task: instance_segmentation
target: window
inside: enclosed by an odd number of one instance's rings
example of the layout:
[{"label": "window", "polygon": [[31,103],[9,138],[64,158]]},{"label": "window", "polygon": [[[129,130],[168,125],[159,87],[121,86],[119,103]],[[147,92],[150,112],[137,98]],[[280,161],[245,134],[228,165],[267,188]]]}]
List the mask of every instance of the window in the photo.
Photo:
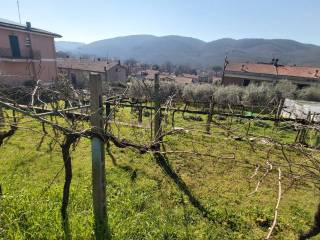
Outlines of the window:
[{"label": "window", "polygon": [[21,54],[19,44],[18,37],[13,35],[10,35],[9,38],[11,50],[12,57],[19,58],[21,57]]}]

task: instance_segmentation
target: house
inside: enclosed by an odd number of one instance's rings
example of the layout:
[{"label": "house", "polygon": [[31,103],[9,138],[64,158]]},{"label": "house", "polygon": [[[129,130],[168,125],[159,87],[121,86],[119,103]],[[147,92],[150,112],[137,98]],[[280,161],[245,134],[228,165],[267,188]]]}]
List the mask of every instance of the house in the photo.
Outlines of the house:
[{"label": "house", "polygon": [[199,76],[194,74],[182,74],[182,77],[190,79],[189,80],[185,82],[191,83],[195,83],[198,82],[199,78]]},{"label": "house", "polygon": [[43,84],[50,84],[57,78],[56,57],[56,53],[55,49],[54,38],[60,38],[60,35],[45,30],[34,28],[32,27],[30,22],[28,22],[24,25],[0,18],[0,84],[11,85],[18,85],[29,84],[33,81],[41,80]]},{"label": "house", "polygon": [[189,84],[196,83],[197,81],[197,77],[196,75],[186,74],[181,74],[183,75],[179,75],[175,77],[175,82],[181,84]]},{"label": "house", "polygon": [[165,82],[170,82],[184,84],[189,84],[197,82],[197,76],[195,75],[187,74],[183,74],[176,76],[172,74],[170,74],[166,72],[159,72],[158,70],[148,69],[147,70],[141,71],[137,74],[134,76],[138,79],[143,80],[153,81],[156,73],[160,73],[159,74],[160,81]]},{"label": "house", "polygon": [[207,73],[205,72],[201,72],[198,76],[198,82],[201,83],[212,83],[212,74]]},{"label": "house", "polygon": [[227,63],[225,69],[222,80],[222,84],[227,85],[233,84],[237,85],[246,86],[253,82],[258,84],[262,82],[276,83],[277,82],[284,79],[288,80],[297,85],[298,88],[302,88],[306,86],[309,86],[315,83],[320,83],[320,67],[287,66],[281,65],[278,64],[278,60],[274,60],[270,63]]},{"label": "house", "polygon": [[99,59],[96,60],[82,59],[62,58],[58,58],[57,61],[58,72],[67,75],[73,84],[82,87],[87,86],[89,80],[89,76],[90,72],[100,73],[102,80],[112,85],[125,85],[127,81],[127,69],[121,65],[120,61],[102,61]]},{"label": "house", "polygon": [[155,74],[156,74],[160,72],[157,70],[149,69],[145,69],[147,70],[143,70],[136,73],[138,74],[133,75],[138,79],[140,80],[144,80],[153,81],[154,80]]}]

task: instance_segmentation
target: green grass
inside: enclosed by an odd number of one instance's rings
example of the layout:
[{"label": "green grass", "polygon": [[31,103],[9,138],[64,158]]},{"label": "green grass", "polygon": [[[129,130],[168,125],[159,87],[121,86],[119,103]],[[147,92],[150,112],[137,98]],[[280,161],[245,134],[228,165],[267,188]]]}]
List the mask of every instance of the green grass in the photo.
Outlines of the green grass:
[{"label": "green grass", "polygon": [[[263,183],[256,194],[247,196],[254,189],[258,179],[265,171],[260,171],[256,179],[249,181],[257,163],[264,165],[270,145],[255,143],[255,153],[246,141],[235,141],[220,128],[212,127],[210,136],[204,134],[206,116],[202,116],[203,122],[185,121],[180,114],[176,114],[176,127],[192,127],[194,131],[165,138],[166,151],[190,151],[195,150],[199,153],[207,153],[217,157],[207,157],[196,155],[171,153],[167,155],[173,167],[210,212],[215,221],[207,220],[188,201],[171,180],[163,173],[149,153],[142,155],[130,149],[120,149],[111,144],[111,150],[116,162],[106,155],[108,223],[114,239],[260,239],[265,237],[272,222],[277,196],[277,170],[273,170]],[[0,239],[63,239],[64,233],[61,224],[60,210],[64,177],[63,163],[59,145],[54,143],[50,137],[46,136],[40,148],[41,132],[41,125],[29,119],[25,118],[17,132],[0,147],[0,180],[3,190],[3,195],[0,199]],[[71,188],[70,203],[68,208],[71,233],[74,239],[93,239],[93,226],[91,188],[91,163],[90,140],[82,138],[72,153],[73,176]],[[313,213],[318,201],[318,190],[312,184],[306,183],[300,187],[286,191],[280,204],[278,223],[273,235],[275,239],[296,239],[299,231],[308,229],[313,220]],[[296,132],[292,130],[279,131],[273,128],[273,123],[269,122],[270,127],[262,127],[252,124],[249,132],[256,135],[269,136],[286,143],[293,143]],[[130,128],[113,124],[111,129],[115,135],[128,138],[141,143],[150,142],[150,129]],[[225,126],[232,128],[235,135],[245,135],[248,122],[244,120],[229,119],[222,121],[214,119]],[[129,113],[129,109],[120,109],[115,116],[118,121],[135,123],[137,116]],[[269,157],[273,162],[283,161],[280,149],[274,148]],[[296,151],[287,151],[288,156],[296,162],[305,161],[304,157]],[[217,158],[236,153],[236,160]],[[289,184],[288,180],[283,179],[283,189]],[[150,119],[144,117],[143,126],[147,125]],[[49,135],[54,136],[51,128],[47,127]],[[170,129],[170,117],[169,122],[165,129]],[[62,141],[61,135],[55,140]],[[52,182],[59,171],[58,177]]]}]

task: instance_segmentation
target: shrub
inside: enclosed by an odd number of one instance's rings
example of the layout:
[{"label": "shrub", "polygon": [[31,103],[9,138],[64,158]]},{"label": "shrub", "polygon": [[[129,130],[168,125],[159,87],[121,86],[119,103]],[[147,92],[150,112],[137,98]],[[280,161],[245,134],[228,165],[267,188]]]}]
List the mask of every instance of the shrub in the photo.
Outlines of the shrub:
[{"label": "shrub", "polygon": [[231,85],[227,86],[219,86],[215,88],[214,95],[214,99],[216,103],[223,106],[232,105],[237,105],[241,104],[244,93],[244,88],[239,86],[234,85]]},{"label": "shrub", "polygon": [[182,97],[184,101],[195,102],[210,102],[213,92],[213,86],[210,84],[188,84],[190,85],[186,85],[183,89],[183,92]]},{"label": "shrub", "polygon": [[265,84],[259,85],[252,84],[245,88],[244,100],[244,104],[246,105],[255,106],[259,106],[266,105],[269,103],[273,96],[271,89],[268,85]]},{"label": "shrub", "polygon": [[320,102],[320,86],[318,83],[317,85],[313,85],[309,87],[304,88],[298,92],[298,98],[303,100],[312,101],[316,101]]},{"label": "shrub", "polygon": [[129,96],[133,98],[142,99],[150,99],[152,95],[152,86],[150,83],[144,82],[138,80],[132,79],[130,85],[129,92]]},{"label": "shrub", "polygon": [[[133,79],[135,80],[131,80],[129,94],[130,97],[140,99],[147,99],[151,100],[153,98],[154,94],[154,83],[149,81],[145,81],[137,80]],[[161,102],[165,102],[169,97],[173,97],[177,99],[181,98],[182,94],[182,86],[173,82],[160,82],[160,98]]]},{"label": "shrub", "polygon": [[173,97],[176,99],[177,99],[181,98],[182,88],[182,86],[176,83],[170,82],[160,82],[160,94],[161,102],[165,102],[167,100],[171,97]]},{"label": "shrub", "polygon": [[288,98],[292,99],[295,97],[296,89],[296,85],[291,82],[292,81],[285,80],[281,80],[275,85],[274,90],[274,95],[278,98],[276,99],[281,99]]}]

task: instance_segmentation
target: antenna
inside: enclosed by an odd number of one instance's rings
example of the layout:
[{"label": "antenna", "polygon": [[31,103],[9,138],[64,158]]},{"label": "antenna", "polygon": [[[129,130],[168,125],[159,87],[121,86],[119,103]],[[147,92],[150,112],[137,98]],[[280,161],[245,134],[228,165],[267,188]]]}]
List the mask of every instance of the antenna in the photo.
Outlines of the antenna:
[{"label": "antenna", "polygon": [[17,6],[19,18],[19,22],[21,25],[21,18],[20,11],[19,0],[17,0]]}]

